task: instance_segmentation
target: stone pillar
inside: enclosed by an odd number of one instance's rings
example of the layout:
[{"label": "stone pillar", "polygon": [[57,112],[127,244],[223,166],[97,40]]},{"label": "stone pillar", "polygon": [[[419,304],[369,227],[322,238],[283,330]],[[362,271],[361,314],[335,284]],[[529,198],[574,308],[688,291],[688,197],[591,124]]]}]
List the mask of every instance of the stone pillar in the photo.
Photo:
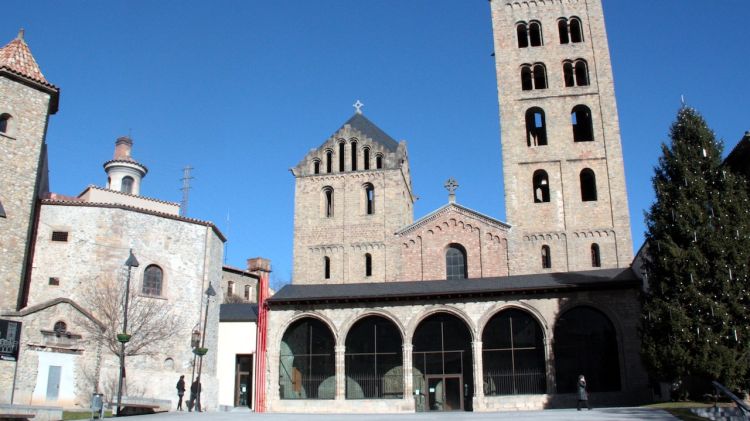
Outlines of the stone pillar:
[{"label": "stone pillar", "polygon": [[336,381],[335,396],[335,400],[346,400],[346,386],[345,363],[345,352],[346,348],[344,345],[335,346],[335,371]]},{"label": "stone pillar", "polygon": [[474,386],[473,407],[474,411],[480,410],[484,410],[483,369],[483,364],[482,353],[483,345],[481,341],[472,341],[473,365]]},{"label": "stone pillar", "polygon": [[409,408],[415,409],[413,386],[413,376],[412,357],[413,345],[411,343],[403,345],[402,350],[403,354],[402,358],[403,364],[403,371],[404,399],[407,403]]}]

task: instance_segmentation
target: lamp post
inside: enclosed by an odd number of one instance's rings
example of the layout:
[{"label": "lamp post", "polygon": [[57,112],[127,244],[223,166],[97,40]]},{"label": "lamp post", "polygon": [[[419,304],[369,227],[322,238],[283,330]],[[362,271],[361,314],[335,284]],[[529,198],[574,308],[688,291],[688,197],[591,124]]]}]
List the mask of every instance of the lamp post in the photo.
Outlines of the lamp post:
[{"label": "lamp post", "polygon": [[[198,373],[197,378],[200,379],[202,368],[202,360],[203,356],[208,351],[205,347],[205,341],[207,334],[207,323],[209,306],[211,297],[216,296],[216,293],[212,286],[211,282],[205,292],[206,298],[206,309],[204,318],[203,329],[203,333],[201,337],[201,343],[200,348],[193,349],[195,354],[199,355],[200,361],[199,359]],[[197,392],[197,402],[201,402],[200,397],[202,391],[202,387],[200,387]],[[203,409],[201,404],[201,406],[201,412]]]},{"label": "lamp post", "polygon": [[139,263],[133,254],[132,249],[130,249],[129,256],[125,263],[128,268],[126,283],[123,317],[123,329],[122,333],[117,335],[117,339],[121,344],[120,365],[119,382],[117,400],[117,416],[120,416],[123,382],[125,375],[125,345],[130,339],[131,335],[127,334],[127,318],[129,298],[129,288],[132,268],[139,266]]}]

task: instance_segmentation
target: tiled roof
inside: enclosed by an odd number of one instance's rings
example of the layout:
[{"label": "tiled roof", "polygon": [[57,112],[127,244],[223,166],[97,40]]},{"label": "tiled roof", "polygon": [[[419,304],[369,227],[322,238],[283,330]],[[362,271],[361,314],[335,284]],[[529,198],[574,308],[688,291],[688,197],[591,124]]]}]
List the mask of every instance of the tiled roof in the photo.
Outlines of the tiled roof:
[{"label": "tiled roof", "polygon": [[0,50],[0,67],[48,86],[52,86],[46,79],[41,71],[28,46],[23,39],[23,30],[21,30],[17,37]]},{"label": "tiled roof", "polygon": [[454,202],[455,203],[449,203],[424,216],[413,223],[399,230],[395,234],[399,235],[407,233],[445,213],[451,209],[455,209],[458,213],[465,213],[486,223],[494,226],[499,229],[508,230],[511,226],[499,220],[476,211]]},{"label": "tiled roof", "polygon": [[344,123],[344,126],[348,125],[352,128],[358,131],[367,137],[380,144],[387,149],[391,151],[396,151],[398,147],[398,142],[373,123],[362,114],[360,113],[355,113],[351,118]]},{"label": "tiled roof", "polygon": [[344,284],[287,285],[267,301],[271,305],[292,305],[304,303],[360,302],[387,301],[409,301],[461,297],[496,296],[514,294],[532,294],[567,291],[632,288],[640,288],[640,282],[630,268],[621,268],[574,272],[550,273],[471,279],[393,282]]}]

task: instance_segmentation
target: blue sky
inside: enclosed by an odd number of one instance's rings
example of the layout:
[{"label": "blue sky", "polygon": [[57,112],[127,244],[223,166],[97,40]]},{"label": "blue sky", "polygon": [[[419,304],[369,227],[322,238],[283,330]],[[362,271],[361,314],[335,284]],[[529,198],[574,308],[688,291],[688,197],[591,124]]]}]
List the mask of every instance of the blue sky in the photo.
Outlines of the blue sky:
[{"label": "blue sky", "polygon": [[[320,144],[354,113],[351,105],[358,99],[365,103],[364,114],[394,138],[407,141],[415,191],[420,198],[415,207],[415,219],[448,202],[443,183],[450,176],[458,180],[457,202],[505,221],[498,112],[489,5],[486,0],[432,0],[144,1],[71,1],[5,0],[0,20],[0,43],[9,42],[23,26],[27,41],[48,80],[61,88],[60,112],[51,118],[48,133],[52,191],[75,196],[89,184],[103,185],[107,182],[101,164],[111,158],[116,137],[130,133],[135,141],[133,156],[149,168],[141,194],[165,200],[179,201],[183,166],[194,166],[189,216],[212,221],[228,236],[226,263],[243,268],[247,257],[264,256],[273,260],[275,284],[291,279],[294,180],[289,170],[312,148]],[[750,127],[750,57],[746,23],[750,16],[750,2],[743,0],[604,0],[621,127],[634,248],[643,242],[643,213],[654,199],[650,180],[660,149],[683,96],[702,113],[729,151]]]}]

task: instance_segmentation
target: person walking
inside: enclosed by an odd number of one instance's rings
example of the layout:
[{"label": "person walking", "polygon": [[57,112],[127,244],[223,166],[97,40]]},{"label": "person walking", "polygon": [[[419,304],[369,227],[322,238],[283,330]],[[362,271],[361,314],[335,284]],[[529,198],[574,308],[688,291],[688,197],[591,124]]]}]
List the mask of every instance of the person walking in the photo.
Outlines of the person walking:
[{"label": "person walking", "polygon": [[184,375],[181,375],[176,385],[177,392],[179,400],[178,399],[177,411],[182,411],[182,404],[183,398],[185,391],[185,386]]},{"label": "person walking", "polygon": [[195,408],[196,412],[202,412],[201,408],[200,397],[201,388],[200,377],[198,376],[192,384],[190,390],[190,401],[188,405],[189,411],[192,411],[192,408]]},{"label": "person walking", "polygon": [[588,400],[588,395],[586,381],[584,375],[580,374],[578,378],[578,385],[577,383],[578,391],[578,401],[577,410],[580,411],[581,409],[581,405],[584,401],[587,408],[591,411],[591,407]]}]

